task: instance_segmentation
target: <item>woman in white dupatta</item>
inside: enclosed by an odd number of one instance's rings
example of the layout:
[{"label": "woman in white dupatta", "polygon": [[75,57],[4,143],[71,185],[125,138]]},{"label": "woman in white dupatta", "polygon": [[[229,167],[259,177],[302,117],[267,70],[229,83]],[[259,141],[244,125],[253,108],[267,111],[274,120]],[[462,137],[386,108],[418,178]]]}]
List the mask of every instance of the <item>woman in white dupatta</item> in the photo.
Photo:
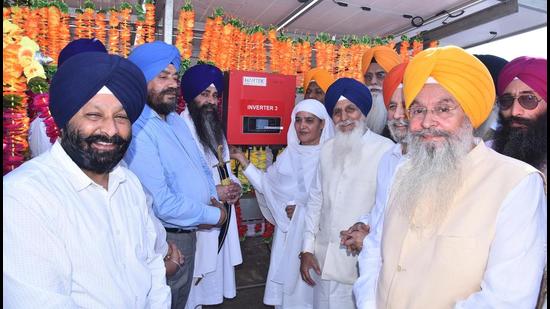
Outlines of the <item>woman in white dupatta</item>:
[{"label": "woman in white dupatta", "polygon": [[308,99],[300,102],[294,107],[291,117],[291,124],[288,131],[287,140],[288,146],[277,158],[274,164],[264,172],[249,163],[241,151],[233,147],[231,157],[239,161],[243,166],[244,173],[256,190],[256,194],[262,213],[268,221],[275,225],[269,269],[264,298],[264,303],[279,308],[312,308],[313,298],[313,289],[301,280],[299,269],[300,261],[298,257],[301,247],[303,237],[305,206],[307,202],[309,189],[316,171],[322,145],[334,135],[334,125],[323,104],[316,100]]}]

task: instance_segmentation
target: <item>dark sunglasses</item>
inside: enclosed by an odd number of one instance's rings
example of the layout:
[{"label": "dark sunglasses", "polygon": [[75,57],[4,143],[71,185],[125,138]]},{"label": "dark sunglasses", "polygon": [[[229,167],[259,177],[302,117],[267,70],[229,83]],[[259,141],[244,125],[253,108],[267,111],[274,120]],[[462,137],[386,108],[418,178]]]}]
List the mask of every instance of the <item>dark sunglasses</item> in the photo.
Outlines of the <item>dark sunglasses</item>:
[{"label": "dark sunglasses", "polygon": [[519,96],[514,96],[507,94],[498,97],[498,103],[501,110],[506,110],[512,107],[516,98],[519,103],[524,109],[531,110],[535,109],[539,103],[542,99],[537,98],[534,94],[523,94]]}]

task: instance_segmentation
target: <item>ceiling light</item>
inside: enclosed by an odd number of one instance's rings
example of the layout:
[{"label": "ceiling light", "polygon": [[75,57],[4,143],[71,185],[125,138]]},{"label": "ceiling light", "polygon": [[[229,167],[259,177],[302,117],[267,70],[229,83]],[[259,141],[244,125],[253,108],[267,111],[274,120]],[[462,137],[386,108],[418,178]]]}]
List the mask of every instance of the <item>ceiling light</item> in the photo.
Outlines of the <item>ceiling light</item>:
[{"label": "ceiling light", "polygon": [[416,16],[412,18],[411,21],[412,26],[417,27],[423,26],[424,22],[423,18],[419,16]]}]

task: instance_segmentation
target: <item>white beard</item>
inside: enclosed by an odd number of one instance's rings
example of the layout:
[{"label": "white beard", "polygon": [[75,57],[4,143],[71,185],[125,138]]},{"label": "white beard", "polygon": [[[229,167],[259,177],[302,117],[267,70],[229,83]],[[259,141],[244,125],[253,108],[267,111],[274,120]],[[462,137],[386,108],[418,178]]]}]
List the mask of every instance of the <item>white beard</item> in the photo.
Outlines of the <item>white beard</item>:
[{"label": "white beard", "polygon": [[387,116],[387,111],[383,100],[383,96],[381,92],[373,92],[372,95],[372,106],[366,118],[366,123],[368,128],[372,131],[378,134],[381,134],[386,124]]},{"label": "white beard", "polygon": [[398,171],[389,201],[391,207],[398,207],[399,213],[408,219],[412,228],[420,233],[427,230],[434,231],[444,220],[462,182],[461,166],[463,159],[471,149],[473,144],[473,129],[469,120],[466,120],[455,136],[445,132],[437,131],[446,136],[442,144],[421,141],[421,135],[431,131],[427,129],[413,134],[409,133],[408,142],[408,154],[409,160]]},{"label": "white beard", "polygon": [[342,132],[338,127],[338,123],[336,126],[333,151],[334,165],[337,169],[341,170],[346,164],[346,162],[357,162],[361,156],[362,141],[362,137],[367,130],[365,117],[358,121],[354,121],[356,124],[353,130],[348,132]]}]

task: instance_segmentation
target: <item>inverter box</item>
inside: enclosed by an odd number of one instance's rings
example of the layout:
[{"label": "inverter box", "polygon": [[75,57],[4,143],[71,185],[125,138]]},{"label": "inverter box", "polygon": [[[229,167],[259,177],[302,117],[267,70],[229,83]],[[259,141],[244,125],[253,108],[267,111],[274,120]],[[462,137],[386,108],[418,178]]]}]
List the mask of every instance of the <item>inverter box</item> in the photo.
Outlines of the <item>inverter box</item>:
[{"label": "inverter box", "polygon": [[288,128],[291,122],[291,113],[294,107],[296,92],[296,77],[292,75],[286,75],[271,73],[243,71],[234,70],[225,73],[226,83],[223,100],[222,111],[222,117],[225,127],[228,144],[235,145],[286,145]]}]

